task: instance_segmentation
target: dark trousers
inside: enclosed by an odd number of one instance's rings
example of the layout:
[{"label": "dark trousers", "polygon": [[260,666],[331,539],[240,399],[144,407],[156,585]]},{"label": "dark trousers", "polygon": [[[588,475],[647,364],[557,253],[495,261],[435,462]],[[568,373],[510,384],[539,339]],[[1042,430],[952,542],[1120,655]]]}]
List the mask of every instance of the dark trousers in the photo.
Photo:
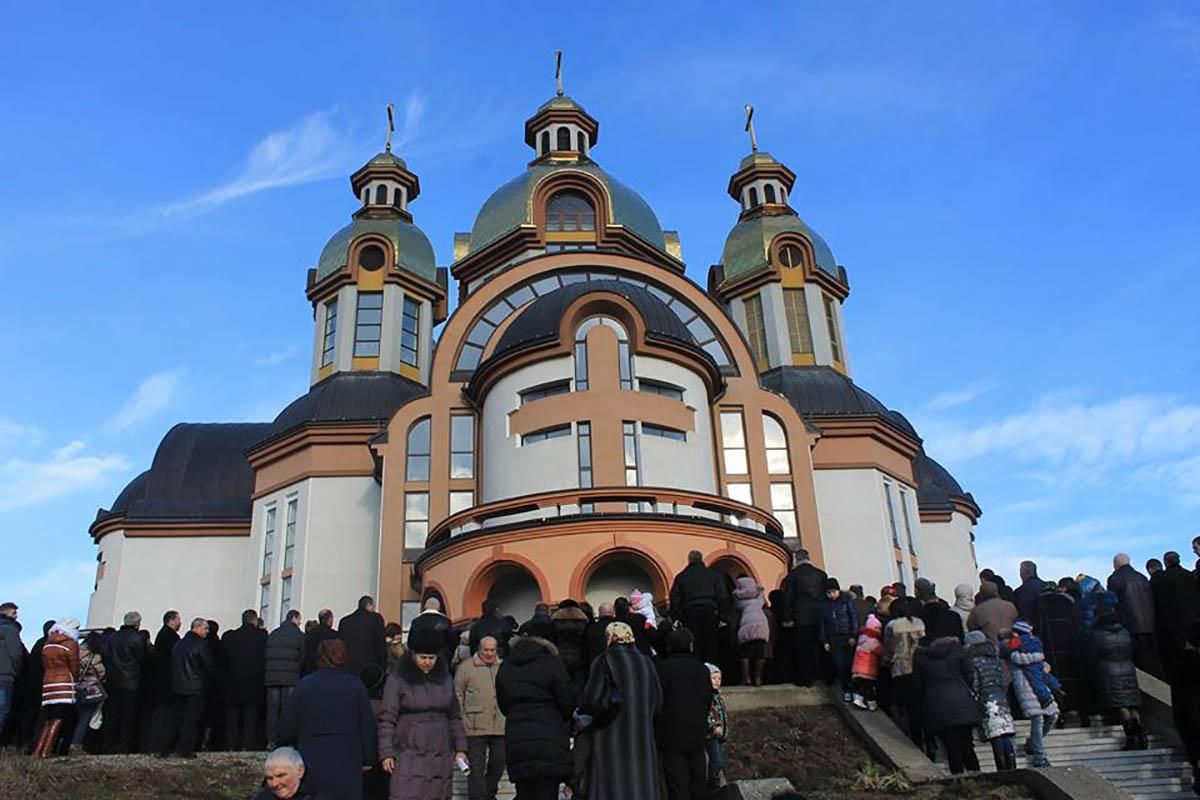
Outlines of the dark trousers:
[{"label": "dark trousers", "polygon": [[111,691],[103,707],[104,753],[129,753],[136,752],[138,724],[139,690],[117,690]]},{"label": "dark trousers", "polygon": [[[559,794],[559,780],[551,778],[532,781],[515,781],[516,800],[558,800]],[[472,776],[475,770],[472,769]]]},{"label": "dark trousers", "polygon": [[973,726],[955,726],[938,731],[937,736],[946,754],[951,774],[960,774],[967,768],[978,770],[978,762],[974,755],[973,738]]},{"label": "dark trousers", "polygon": [[793,629],[794,645],[793,655],[794,663],[794,680],[797,686],[812,686],[820,674],[820,627],[816,625],[798,625]]},{"label": "dark trousers", "polygon": [[1133,660],[1136,667],[1161,679],[1165,679],[1165,673],[1157,645],[1155,634],[1151,633],[1132,634],[1133,652]]},{"label": "dark trousers", "polygon": [[847,638],[835,638],[830,644],[830,653],[833,663],[835,681],[843,693],[851,693],[851,669],[855,651],[855,645]]},{"label": "dark trousers", "polygon": [[266,691],[266,718],[265,725],[268,748],[273,748],[278,742],[278,727],[285,703],[293,688],[289,686],[267,686]]},{"label": "dark trousers", "polygon": [[204,709],[204,695],[173,695],[171,706],[168,712],[169,718],[164,731],[164,736],[160,742],[159,752],[163,755],[168,755],[171,751],[170,741],[177,740],[173,751],[182,756],[194,755],[200,724]]},{"label": "dark trousers", "polygon": [[1014,735],[1002,735],[990,740],[989,739],[997,772],[1007,769],[1010,760],[1014,753]]},{"label": "dark trousers", "polygon": [[504,736],[491,735],[487,736],[467,736],[468,758],[471,771],[468,777],[468,800],[493,800],[496,796],[500,780],[505,768],[506,754]]},{"label": "dark trousers", "polygon": [[225,747],[231,751],[248,751],[257,749],[258,731],[258,724],[261,713],[261,706],[254,704],[241,704],[237,705],[227,705],[225,709]]},{"label": "dark trousers", "polygon": [[706,778],[706,757],[704,749],[685,753],[661,753],[662,762],[668,800],[709,800],[710,794]]},{"label": "dark trousers", "polygon": [[716,609],[711,607],[701,606],[683,609],[681,622],[692,634],[694,638],[694,653],[701,657],[703,661],[710,663],[719,663],[720,651],[720,643],[718,633],[718,621]]}]

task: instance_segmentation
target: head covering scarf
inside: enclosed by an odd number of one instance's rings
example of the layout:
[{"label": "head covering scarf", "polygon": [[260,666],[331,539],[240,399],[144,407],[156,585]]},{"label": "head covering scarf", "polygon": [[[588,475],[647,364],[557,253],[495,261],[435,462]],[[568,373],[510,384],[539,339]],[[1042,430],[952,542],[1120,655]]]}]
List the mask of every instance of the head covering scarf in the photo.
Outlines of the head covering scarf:
[{"label": "head covering scarf", "polygon": [[635,640],[633,632],[628,624],[621,622],[612,622],[605,628],[606,636],[614,638],[617,643],[622,644],[633,644]]}]

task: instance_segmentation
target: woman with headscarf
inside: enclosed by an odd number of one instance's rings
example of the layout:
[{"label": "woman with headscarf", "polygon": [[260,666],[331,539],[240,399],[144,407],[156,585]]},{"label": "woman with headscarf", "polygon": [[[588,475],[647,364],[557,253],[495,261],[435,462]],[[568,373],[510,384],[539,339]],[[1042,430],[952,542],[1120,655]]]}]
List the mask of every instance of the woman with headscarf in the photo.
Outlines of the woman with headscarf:
[{"label": "woman with headscarf", "polygon": [[279,724],[279,743],[294,746],[303,756],[307,783],[351,800],[363,798],[362,769],[376,763],[376,726],[367,691],[361,679],[345,670],[347,659],[345,643],[339,639],[329,639],[319,643],[317,650],[317,670],[301,678],[286,700]]},{"label": "woman with headscarf", "polygon": [[954,591],[955,595],[955,601],[951,608],[954,612],[958,614],[962,621],[962,627],[964,632],[968,630],[967,622],[971,612],[975,606],[974,593],[970,585],[964,583],[956,586]]},{"label": "woman with headscarf", "polygon": [[442,653],[446,638],[431,628],[410,631],[406,651],[398,663],[397,670],[389,675],[384,688],[383,701],[378,720],[379,751],[384,771],[390,775],[389,800],[446,800],[450,797],[454,767],[467,765],[466,733],[446,658]]},{"label": "woman with headscarf", "polygon": [[586,796],[591,800],[659,800],[659,769],[653,720],[663,706],[662,690],[653,662],[636,648],[633,630],[623,622],[612,622],[605,631],[607,649],[593,661],[580,703],[580,712],[591,718],[591,761],[588,773]]},{"label": "woman with headscarf", "polygon": [[80,675],[80,652],[78,642],[80,624],[78,620],[68,616],[61,619],[50,628],[41,651],[43,669],[42,692],[42,705],[45,719],[32,751],[35,757],[44,758],[64,752],[70,741],[70,737],[76,718],[76,685]]}]

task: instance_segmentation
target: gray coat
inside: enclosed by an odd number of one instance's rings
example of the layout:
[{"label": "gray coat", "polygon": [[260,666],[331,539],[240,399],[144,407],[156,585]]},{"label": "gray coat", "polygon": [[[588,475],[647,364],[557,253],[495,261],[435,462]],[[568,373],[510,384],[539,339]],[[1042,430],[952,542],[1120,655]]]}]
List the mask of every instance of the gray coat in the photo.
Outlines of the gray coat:
[{"label": "gray coat", "polygon": [[265,676],[264,685],[268,687],[288,687],[297,685],[303,667],[305,654],[305,636],[298,626],[289,622],[285,622],[268,635],[265,648]]},{"label": "gray coat", "polygon": [[384,688],[382,706],[378,715],[378,746],[380,759],[394,758],[397,764],[390,780],[389,800],[448,800],[451,794],[454,753],[467,751],[466,734],[446,661],[441,658],[432,672],[426,675],[420,672],[409,652],[400,658],[397,671],[390,673]]},{"label": "gray coat", "polygon": [[594,732],[587,796],[590,800],[659,800],[659,771],[654,723],[663,703],[662,689],[653,662],[632,645],[618,645],[611,647],[593,661],[581,701],[585,713],[596,707],[606,682],[605,673],[610,674],[621,695],[620,709],[611,723]]},{"label": "gray coat", "polygon": [[983,636],[983,642],[968,642],[966,649],[971,662],[973,675],[972,688],[982,715],[981,728],[986,739],[990,740],[998,737],[1015,733],[1014,719],[1008,702],[1007,689],[1004,670],[998,656],[998,649],[996,644],[986,639],[986,635],[974,631],[975,636]]}]

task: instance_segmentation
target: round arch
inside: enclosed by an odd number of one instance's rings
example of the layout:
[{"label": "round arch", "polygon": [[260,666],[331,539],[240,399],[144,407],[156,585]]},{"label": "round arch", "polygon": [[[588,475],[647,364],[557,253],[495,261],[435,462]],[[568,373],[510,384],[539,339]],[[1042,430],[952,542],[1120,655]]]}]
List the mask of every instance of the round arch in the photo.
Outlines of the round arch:
[{"label": "round arch", "polygon": [[549,586],[545,575],[535,564],[524,557],[513,553],[506,553],[479,565],[464,585],[463,615],[479,615],[484,600],[493,599],[498,586],[510,596],[517,596],[515,603],[523,603],[522,597],[535,595],[523,617],[511,611],[505,611],[523,620],[531,614],[533,604],[539,601],[548,601]]},{"label": "round arch", "polygon": [[570,582],[570,593],[573,598],[582,598],[586,593],[589,583],[598,570],[608,564],[624,562],[641,570],[650,581],[650,588],[656,602],[666,598],[669,587],[669,581],[660,557],[648,548],[624,544],[616,546],[607,545],[595,549],[584,556],[576,568]]},{"label": "round arch", "polygon": [[741,573],[748,575],[758,582],[758,577],[753,567],[743,555],[731,548],[713,553],[706,558],[706,564],[725,575],[733,582]]}]

